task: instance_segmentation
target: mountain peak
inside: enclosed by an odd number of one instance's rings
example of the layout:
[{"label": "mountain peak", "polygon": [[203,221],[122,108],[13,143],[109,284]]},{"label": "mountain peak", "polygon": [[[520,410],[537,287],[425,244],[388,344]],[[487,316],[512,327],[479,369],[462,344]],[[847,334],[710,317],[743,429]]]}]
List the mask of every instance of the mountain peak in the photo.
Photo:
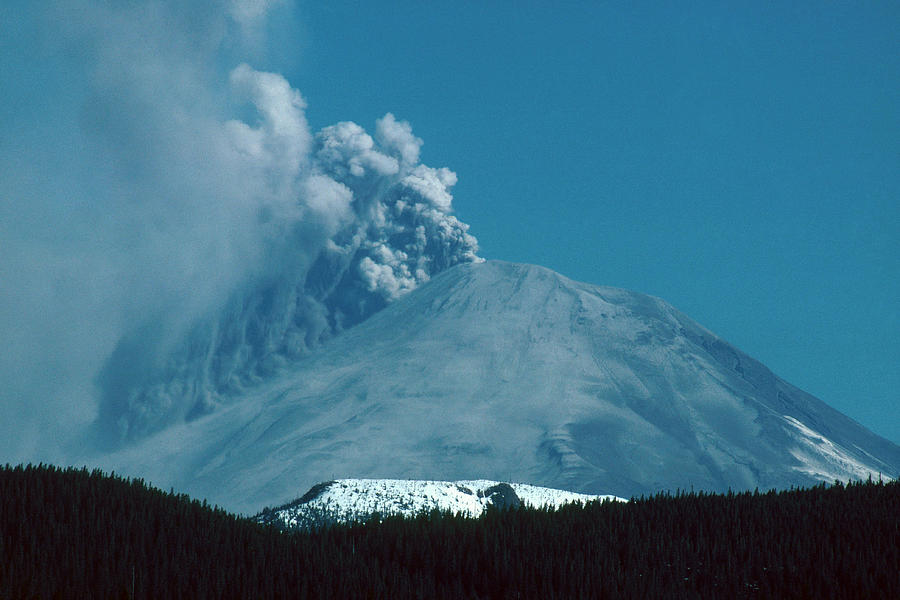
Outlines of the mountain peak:
[{"label": "mountain peak", "polygon": [[584,493],[612,493],[623,497],[686,488],[711,490],[777,488],[900,473],[900,449],[793,386],[661,300],[638,293],[575,282],[545,268],[494,261],[452,267],[363,322],[328,341],[321,349],[259,385],[226,410],[171,429],[120,455],[111,466],[133,465],[141,473],[160,473],[165,481],[243,511],[284,501],[316,482],[342,477],[371,478],[516,480]]}]

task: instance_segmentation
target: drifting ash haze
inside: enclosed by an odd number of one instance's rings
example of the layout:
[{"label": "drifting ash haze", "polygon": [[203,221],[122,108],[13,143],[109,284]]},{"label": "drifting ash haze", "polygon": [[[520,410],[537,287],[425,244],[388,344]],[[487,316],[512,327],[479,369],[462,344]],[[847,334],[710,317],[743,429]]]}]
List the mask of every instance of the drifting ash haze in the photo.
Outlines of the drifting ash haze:
[{"label": "drifting ash haze", "polygon": [[314,133],[307,124],[304,98],[282,76],[241,63],[264,41],[266,12],[284,7],[279,1],[227,0],[199,3],[162,0],[134,3],[73,1],[36,6],[39,30],[53,50],[68,57],[63,93],[53,107],[66,117],[53,133],[59,144],[45,144],[44,118],[34,125],[37,132],[0,149],[7,175],[0,177],[0,276],[6,293],[0,296],[0,339],[15,351],[0,354],[0,423],[5,424],[0,449],[7,460],[69,461],[89,444],[105,450],[132,443],[169,425],[208,414],[436,274],[458,263],[477,261],[477,242],[451,211],[454,172],[420,163],[421,142],[408,124],[388,114],[377,121],[372,136],[355,123],[341,122]]},{"label": "drifting ash haze", "polygon": [[[222,305],[184,327],[173,340],[162,337],[157,319],[138,327],[120,340],[98,378],[102,393],[98,431],[112,444],[133,440],[179,420],[204,414],[294,360],[308,354],[332,335],[354,325],[449,266],[478,260],[476,239],[467,233],[468,227],[451,215],[451,188],[457,176],[447,169],[434,169],[418,163],[420,140],[413,136],[409,127],[389,114],[377,122],[376,141],[356,124],[346,122],[323,129],[309,141],[309,148],[296,161],[290,196],[276,215],[265,209],[262,215],[274,232],[266,241],[268,261],[260,274],[253,274]],[[299,96],[278,76],[241,66],[232,73],[232,79],[247,90],[266,119],[257,130],[237,121],[228,123],[241,150],[253,155],[265,152],[273,137],[290,149],[293,144],[281,138],[306,137]]]},{"label": "drifting ash haze", "polygon": [[708,490],[784,488],[840,479],[896,476],[900,470],[900,448],[783,381],[759,364],[660,300],[629,291],[579,284],[541,267],[490,261],[454,266],[327,343],[280,374],[269,378],[214,414],[174,426],[102,461],[117,472],[135,474],[246,513],[287,502],[317,483],[338,477],[516,481],[584,493],[629,496],[690,487]]}]

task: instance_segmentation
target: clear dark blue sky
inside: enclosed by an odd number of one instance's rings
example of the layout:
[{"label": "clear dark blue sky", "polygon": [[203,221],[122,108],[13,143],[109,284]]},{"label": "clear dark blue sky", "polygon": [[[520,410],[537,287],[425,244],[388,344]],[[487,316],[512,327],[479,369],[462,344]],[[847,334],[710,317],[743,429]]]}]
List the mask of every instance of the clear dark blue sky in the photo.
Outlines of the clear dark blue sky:
[{"label": "clear dark blue sky", "polygon": [[479,239],[484,257],[541,264],[578,280],[633,289],[660,296],[794,383],[898,443],[900,436],[900,3],[767,3],[554,2],[420,3],[308,2],[275,26],[275,43],[265,59],[287,75],[309,102],[308,116],[313,126],[351,119],[368,128],[386,111],[411,122],[415,133],[424,140],[423,161],[456,170],[455,209]]}]

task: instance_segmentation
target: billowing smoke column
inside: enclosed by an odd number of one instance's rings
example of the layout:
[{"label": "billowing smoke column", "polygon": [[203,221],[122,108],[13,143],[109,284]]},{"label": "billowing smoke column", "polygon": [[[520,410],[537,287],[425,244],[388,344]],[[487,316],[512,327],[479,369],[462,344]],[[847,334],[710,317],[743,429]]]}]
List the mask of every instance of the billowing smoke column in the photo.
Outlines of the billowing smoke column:
[{"label": "billowing smoke column", "polygon": [[9,130],[0,141],[0,373],[0,457],[7,461],[79,462],[96,447],[116,446],[215,409],[269,374],[315,350],[318,345],[455,263],[476,260],[476,241],[452,214],[450,192],[456,175],[419,163],[420,142],[406,123],[386,114],[369,134],[353,123],[338,123],[315,134],[307,124],[304,99],[283,76],[242,63],[279,65],[266,50],[277,44],[293,47],[297,31],[269,27],[276,17],[290,28],[294,9],[290,0],[70,0],[32,3],[0,20],[0,37],[22,51],[0,53],[0,71],[9,76],[2,117]]},{"label": "billowing smoke column", "polygon": [[239,227],[255,233],[237,247],[255,255],[254,268],[229,279],[230,291],[198,314],[171,318],[172,313],[149,315],[121,338],[97,379],[102,394],[97,426],[105,443],[114,445],[145,435],[174,422],[206,414],[255,382],[310,352],[335,333],[356,324],[441,271],[458,263],[477,261],[477,241],[451,212],[451,189],[457,176],[447,168],[434,169],[418,162],[422,141],[413,135],[410,125],[389,114],[377,121],[374,138],[353,122],[341,122],[311,135],[305,119],[303,98],[280,75],[256,71],[242,64],[230,73],[231,92],[255,106],[258,123],[231,120],[222,124],[229,157],[257,187],[243,190],[253,224]]}]

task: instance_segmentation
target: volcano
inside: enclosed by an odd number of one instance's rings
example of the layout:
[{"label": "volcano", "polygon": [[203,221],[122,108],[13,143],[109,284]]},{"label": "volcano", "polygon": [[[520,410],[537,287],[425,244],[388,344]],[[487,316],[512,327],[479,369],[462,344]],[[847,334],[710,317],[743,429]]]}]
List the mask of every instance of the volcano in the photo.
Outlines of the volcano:
[{"label": "volcano", "polygon": [[205,498],[228,509],[247,513],[294,499],[316,483],[341,478],[449,480],[482,479],[524,483],[591,494],[612,494],[625,497],[681,488],[714,491],[783,488],[840,480],[897,476],[900,471],[900,448],[783,380],[759,363],[661,300],[634,292],[579,283],[542,267],[491,261],[456,265],[326,343],[314,353],[288,365],[212,414],[177,424],[95,461],[120,473],[131,474]]}]

